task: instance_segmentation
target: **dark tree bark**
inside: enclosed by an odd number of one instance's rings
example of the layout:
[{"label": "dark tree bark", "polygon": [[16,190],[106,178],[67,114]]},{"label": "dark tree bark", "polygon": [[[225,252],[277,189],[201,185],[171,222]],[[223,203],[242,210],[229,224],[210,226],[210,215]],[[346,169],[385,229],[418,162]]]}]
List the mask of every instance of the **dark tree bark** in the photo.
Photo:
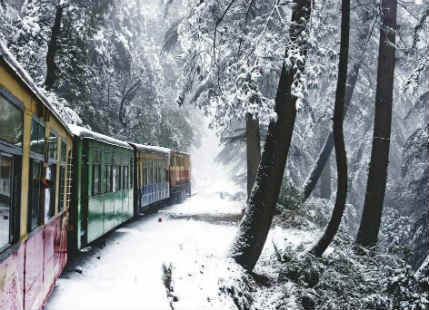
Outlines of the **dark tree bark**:
[{"label": "dark tree bark", "polygon": [[320,197],[324,199],[330,199],[331,193],[331,173],[330,160],[329,157],[324,168],[321,175],[320,182]]},{"label": "dark tree bark", "polygon": [[292,15],[292,21],[289,32],[290,40],[290,45],[286,50],[286,59],[292,47],[294,52],[300,54],[303,61],[297,62],[294,66],[288,67],[283,63],[275,103],[275,110],[278,118],[270,121],[267,135],[260,164],[257,171],[257,176],[234,242],[231,249],[230,256],[240,265],[248,271],[253,269],[262,251],[272,221],[274,208],[277,201],[284,172],[286,160],[290,146],[296,115],[296,97],[292,95],[292,87],[297,74],[304,69],[304,63],[307,53],[307,46],[306,37],[304,33],[310,16],[311,8],[311,0],[295,0]]},{"label": "dark tree bark", "polygon": [[52,28],[50,40],[48,44],[48,48],[46,60],[47,68],[47,72],[45,82],[45,86],[47,90],[52,90],[57,79],[57,72],[58,68],[55,62],[55,57],[59,48],[59,39],[61,32],[61,24],[63,16],[63,9],[64,9],[62,5],[56,5],[56,11],[55,20]]},{"label": "dark tree bark", "polygon": [[[303,187],[303,198],[305,202],[308,199],[316,186],[318,181],[334,147],[334,136],[333,131],[330,131],[328,136],[325,141],[316,161]],[[353,65],[348,75],[346,90],[346,97],[344,111],[345,115],[353,97],[353,93],[358,79],[363,57],[366,51],[371,33],[370,18],[365,18],[366,21],[364,29],[359,37],[359,43],[364,42],[364,44],[361,49],[359,58]]]},{"label": "dark tree bark", "polygon": [[255,118],[250,113],[246,113],[246,135],[247,157],[247,197],[250,197],[250,193],[255,180],[257,171],[261,156],[260,147],[259,119]]},{"label": "dark tree bark", "polygon": [[124,87],[123,94],[120,104],[120,106],[118,114],[120,123],[124,126],[128,125],[127,124],[124,119],[124,110],[125,104],[126,102],[130,102],[135,96],[137,92],[141,85],[141,80],[138,80],[128,88]]},{"label": "dark tree bark", "polygon": [[[331,173],[330,160],[330,156],[329,156],[324,167],[320,177],[319,187],[320,191],[319,196],[324,199],[329,199],[331,195]],[[323,143],[325,142],[324,138],[321,142],[321,147],[323,147]],[[329,132],[331,132],[331,128],[329,128]]]},{"label": "dark tree bark", "polygon": [[[304,201],[308,199],[313,191],[328,161],[334,147],[334,135],[333,131],[330,131],[328,136],[325,141],[318,156],[317,160],[312,169],[305,183],[303,191]],[[352,97],[357,81],[361,64],[362,63],[358,62],[353,67],[347,81],[348,81],[346,88],[346,100],[345,102],[344,113],[346,113],[352,99]]]},{"label": "dark tree bark", "polygon": [[347,75],[349,40],[350,18],[350,0],[342,0],[341,36],[338,75],[334,113],[333,126],[334,139],[336,152],[337,174],[338,178],[337,185],[337,194],[334,209],[330,221],[318,243],[309,251],[314,255],[320,257],[332,241],[338,230],[344,212],[347,193],[347,161],[346,154],[343,131],[343,126],[346,91]]},{"label": "dark tree bark", "polygon": [[392,111],[393,83],[394,83],[396,22],[397,0],[382,0],[381,5],[381,13],[382,25],[380,31],[380,39],[378,60],[377,77],[374,130],[371,157],[369,169],[366,194],[363,213],[356,241],[357,245],[369,248],[377,244],[383,206],[386,184],[390,142]]}]

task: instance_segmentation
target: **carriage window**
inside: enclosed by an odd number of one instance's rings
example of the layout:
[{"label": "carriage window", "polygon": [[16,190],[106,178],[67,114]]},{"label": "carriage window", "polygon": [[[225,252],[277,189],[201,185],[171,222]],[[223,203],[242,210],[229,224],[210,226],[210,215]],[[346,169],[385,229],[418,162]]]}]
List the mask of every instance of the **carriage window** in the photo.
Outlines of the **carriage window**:
[{"label": "carriage window", "polygon": [[112,166],[112,192],[116,192],[118,187],[117,183],[118,179],[117,174],[118,176],[117,166]]},{"label": "carriage window", "polygon": [[128,166],[124,167],[124,188],[128,189],[129,187],[129,182],[128,167],[126,167]]},{"label": "carriage window", "polygon": [[134,168],[133,170],[133,166],[132,162],[130,166],[131,168],[129,170],[129,180],[130,188],[133,188],[134,184],[133,175]]},{"label": "carriage window", "polygon": [[41,224],[41,182],[42,164],[43,163],[30,158],[30,171],[29,178],[30,176],[29,189],[29,197],[28,201],[29,207],[28,228],[29,232],[33,230]]},{"label": "carriage window", "polygon": [[44,154],[45,138],[45,127],[33,119],[32,121],[31,132],[31,137],[30,148],[31,152],[34,152],[40,154]]},{"label": "carriage window", "polygon": [[111,171],[112,170],[111,165],[105,165],[105,171],[104,176],[105,182],[104,180],[105,188],[103,189],[105,193],[113,191],[112,190],[112,186]]},{"label": "carriage window", "polygon": [[92,173],[92,195],[96,195],[100,193],[100,184],[101,186],[100,177],[100,165],[97,165],[95,164],[91,167],[93,168]]},{"label": "carriage window", "polygon": [[158,164],[157,162],[156,169],[156,183],[159,183],[161,180],[161,175]]},{"label": "carriage window", "polygon": [[121,166],[123,167],[119,167],[121,168],[121,189],[125,189],[126,188],[125,179],[125,167]]},{"label": "carriage window", "polygon": [[46,167],[44,180],[42,184],[45,189],[44,192],[45,214],[45,223],[47,223],[50,218],[55,215],[56,190],[56,178],[57,168],[56,164],[52,164]]},{"label": "carriage window", "polygon": [[66,143],[65,143],[63,138],[60,140],[62,140],[61,145],[61,162],[65,164],[66,162],[67,151],[67,147]]},{"label": "carriage window", "polygon": [[112,172],[113,190],[111,191],[115,192],[119,191],[121,188],[121,171],[120,166],[113,166]]},{"label": "carriage window", "polygon": [[119,166],[117,168],[118,173],[117,176],[117,191],[120,191],[121,190],[123,186],[122,181],[122,168],[123,167]]},{"label": "carriage window", "polygon": [[100,189],[100,193],[106,193],[107,188],[107,184],[106,171],[105,166],[101,165],[100,168],[101,168],[100,175],[100,180],[101,184]]},{"label": "carriage window", "polygon": [[1,248],[11,243],[11,235],[10,226],[12,214],[12,162],[11,158],[0,156],[0,248]]},{"label": "carriage window", "polygon": [[137,188],[140,188],[141,187],[140,182],[140,173],[141,175],[140,169],[140,165],[138,164],[136,165],[137,169],[136,170],[137,174],[136,179],[137,177]]},{"label": "carriage window", "polygon": [[54,131],[50,131],[50,133],[48,141],[49,159],[54,160],[56,161],[57,159],[58,139],[57,136]]},{"label": "carriage window", "polygon": [[18,146],[22,146],[23,126],[24,123],[23,118],[23,112],[17,107],[0,95],[0,138],[10,143]]}]

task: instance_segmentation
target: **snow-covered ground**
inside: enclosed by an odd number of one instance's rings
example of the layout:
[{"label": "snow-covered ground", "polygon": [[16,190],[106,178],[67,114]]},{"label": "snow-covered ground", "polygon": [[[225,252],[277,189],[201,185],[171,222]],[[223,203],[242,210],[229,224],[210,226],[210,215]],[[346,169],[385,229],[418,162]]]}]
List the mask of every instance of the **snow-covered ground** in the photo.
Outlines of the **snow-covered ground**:
[{"label": "snow-covered ground", "polygon": [[[95,249],[82,259],[82,263],[64,274],[59,280],[47,308],[51,310],[101,309],[105,310],[114,309],[169,309],[165,288],[162,283],[162,275],[161,268],[163,263],[184,266],[192,265],[195,259],[203,257],[224,257],[236,229],[235,225],[208,223],[202,220],[193,220],[191,215],[202,214],[233,214],[237,215],[241,212],[239,202],[225,201],[212,195],[199,194],[189,198],[186,202],[143,217],[112,232],[105,240],[105,247]],[[190,218],[172,218],[168,214],[176,214],[190,215]]]},{"label": "snow-covered ground", "polygon": [[[206,188],[189,198],[183,203],[162,209],[156,213],[144,216],[112,232],[103,242],[99,242],[64,274],[58,281],[47,308],[49,310],[98,310],[122,309],[126,310],[143,309],[170,309],[165,287],[162,282],[162,264],[173,266],[173,277],[176,281],[175,293],[179,298],[176,309],[191,309],[192,304],[196,306],[202,302],[194,299],[195,287],[207,290],[207,284],[201,285],[202,279],[216,283],[223,266],[218,266],[217,271],[201,275],[204,265],[222,265],[231,242],[235,234],[241,210],[241,202],[231,200],[226,191],[210,190]],[[274,228],[270,233],[263,256],[272,254],[272,242],[284,246],[286,241],[293,243],[302,242],[306,237],[299,231],[290,230],[287,234],[280,228]],[[211,296],[211,292],[201,292],[201,296],[206,294]]]}]

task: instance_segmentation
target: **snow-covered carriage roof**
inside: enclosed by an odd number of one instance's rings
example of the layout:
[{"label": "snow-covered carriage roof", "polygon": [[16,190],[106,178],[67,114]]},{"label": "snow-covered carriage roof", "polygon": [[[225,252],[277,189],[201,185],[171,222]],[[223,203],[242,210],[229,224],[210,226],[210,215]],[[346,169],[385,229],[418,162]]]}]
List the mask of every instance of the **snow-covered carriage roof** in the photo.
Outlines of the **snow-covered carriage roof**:
[{"label": "snow-covered carriage roof", "polygon": [[11,53],[5,45],[3,41],[0,40],[0,58],[8,67],[14,74],[33,94],[39,101],[43,105],[50,111],[61,124],[70,135],[71,133],[68,127],[58,112],[54,107],[50,101],[43,92],[36,84],[28,73],[19,63],[16,59]]},{"label": "snow-covered carriage roof", "polygon": [[190,156],[191,154],[187,152],[179,151],[175,150],[171,150],[171,153],[175,153],[176,154]]},{"label": "snow-covered carriage roof", "polygon": [[126,141],[122,141],[105,135],[103,134],[92,131],[86,128],[75,125],[68,125],[68,126],[71,132],[74,136],[76,136],[87,139],[90,139],[108,144],[117,146],[132,150],[133,149]]},{"label": "snow-covered carriage roof", "polygon": [[169,155],[171,150],[168,148],[157,146],[148,145],[142,144],[132,143],[128,143],[131,145],[138,151],[145,152],[149,152],[160,153],[164,154]]}]

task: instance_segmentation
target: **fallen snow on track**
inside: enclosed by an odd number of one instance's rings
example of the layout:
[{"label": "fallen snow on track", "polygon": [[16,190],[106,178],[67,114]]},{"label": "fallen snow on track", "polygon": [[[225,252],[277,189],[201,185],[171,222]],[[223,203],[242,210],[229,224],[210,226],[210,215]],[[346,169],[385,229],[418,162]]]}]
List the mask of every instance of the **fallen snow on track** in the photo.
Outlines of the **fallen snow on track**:
[{"label": "fallen snow on track", "polygon": [[[99,310],[170,309],[165,287],[162,281],[162,265],[172,265],[173,285],[178,299],[175,303],[175,309],[195,309],[207,300],[207,296],[213,296],[219,283],[218,278],[227,282],[229,277],[234,277],[235,270],[226,269],[225,258],[229,247],[235,234],[243,202],[232,200],[233,194],[221,190],[205,191],[200,189],[199,193],[187,199],[184,203],[165,208],[156,213],[143,216],[109,234],[105,239],[98,242],[87,253],[83,253],[68,269],[59,280],[47,308],[49,310]],[[286,241],[292,244],[302,242],[305,236],[298,231],[289,230],[287,234],[280,228],[273,228],[270,233],[263,256],[272,255],[272,243],[284,245]]]},{"label": "fallen snow on track", "polygon": [[[212,193],[202,192],[188,199],[184,203],[166,208],[157,213],[141,217],[109,234],[104,240],[97,242],[89,252],[82,255],[58,281],[53,295],[48,305],[47,310],[67,310],[86,309],[91,310],[130,309],[169,309],[165,288],[162,283],[162,263],[171,263],[175,266],[185,268],[191,266],[195,259],[225,257],[230,243],[236,231],[236,225],[223,225],[200,218],[193,219],[193,216],[200,214],[210,215],[214,218],[218,215],[229,215],[238,219],[241,209],[240,202],[223,199],[218,191]],[[189,217],[175,218],[173,214],[187,215]]]}]

